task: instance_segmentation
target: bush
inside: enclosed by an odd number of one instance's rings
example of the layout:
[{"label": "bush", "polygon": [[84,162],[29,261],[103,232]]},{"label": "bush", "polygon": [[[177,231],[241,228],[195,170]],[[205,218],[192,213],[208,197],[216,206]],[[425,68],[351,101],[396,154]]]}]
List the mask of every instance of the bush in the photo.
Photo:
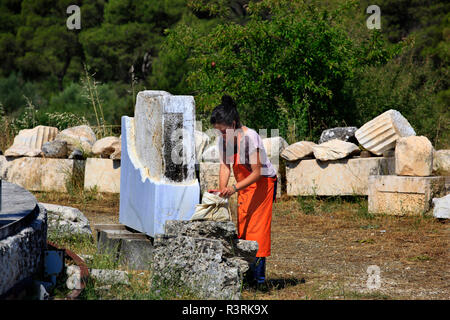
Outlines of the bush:
[{"label": "bush", "polygon": [[20,112],[27,104],[26,96],[33,101],[37,102],[42,105],[45,105],[47,101],[39,95],[39,90],[37,85],[31,82],[27,82],[23,80],[21,76],[15,73],[11,73],[7,78],[0,78],[0,102],[3,106],[5,113],[9,115]]}]

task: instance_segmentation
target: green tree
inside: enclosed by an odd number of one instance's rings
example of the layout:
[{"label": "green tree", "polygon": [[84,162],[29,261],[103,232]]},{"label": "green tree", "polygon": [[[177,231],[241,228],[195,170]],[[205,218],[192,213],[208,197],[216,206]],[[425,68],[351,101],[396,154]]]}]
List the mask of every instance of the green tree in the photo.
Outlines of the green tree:
[{"label": "green tree", "polygon": [[[241,114],[245,123],[256,128],[278,128],[283,136],[294,135],[295,139],[318,137],[323,129],[344,124],[355,123],[354,110],[348,107],[352,100],[343,89],[345,82],[353,77],[355,68],[389,60],[393,54],[375,32],[359,45],[352,41],[340,24],[345,8],[329,12],[315,2],[306,4],[302,1],[274,1],[266,0],[249,4],[250,21],[244,25],[233,23],[218,26],[205,37],[200,37],[192,45],[192,55],[190,61],[193,70],[187,78],[196,97],[197,108],[202,112],[210,112],[212,108],[220,102],[220,97],[225,93],[232,95],[238,102]],[[193,38],[188,28],[180,25],[178,35],[168,39],[172,44],[185,42],[184,35]],[[295,128],[295,133],[289,132]]]},{"label": "green tree", "polygon": [[80,39],[87,62],[96,73],[96,77],[103,82],[109,80],[130,82],[130,67],[138,79],[143,79],[150,74],[152,61],[158,53],[158,49],[163,37],[163,31],[180,19],[181,15],[186,9],[185,0],[167,0],[163,1],[141,0],[111,0],[104,6],[104,20],[101,25],[81,31]]},{"label": "green tree", "polygon": [[71,61],[74,56],[80,55],[81,48],[78,42],[76,30],[69,30],[66,26],[66,20],[68,16],[66,12],[67,7],[72,4],[79,4],[80,1],[64,0],[42,0],[38,1],[32,0],[24,0],[22,3],[21,18],[24,24],[18,28],[16,39],[16,44],[19,48],[19,55],[16,60],[17,66],[26,78],[39,79],[47,77],[52,77],[56,79],[59,89],[63,90],[63,81]]},{"label": "green tree", "polygon": [[0,59],[1,63],[0,68],[0,75],[7,76],[16,70],[15,59],[18,53],[18,48],[15,37],[17,30],[20,25],[22,20],[20,15],[21,9],[21,1],[13,0],[0,0]]}]

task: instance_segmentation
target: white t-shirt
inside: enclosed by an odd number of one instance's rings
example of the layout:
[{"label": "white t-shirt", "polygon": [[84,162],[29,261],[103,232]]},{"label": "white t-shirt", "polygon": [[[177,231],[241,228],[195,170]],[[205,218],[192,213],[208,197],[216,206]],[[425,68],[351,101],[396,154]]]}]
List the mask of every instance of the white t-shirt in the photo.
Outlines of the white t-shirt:
[{"label": "white t-shirt", "polygon": [[[261,175],[268,177],[276,177],[276,172],[268,157],[261,138],[257,132],[251,128],[247,128],[247,130],[239,129],[235,129],[240,131],[241,140],[237,142],[240,146],[239,163],[244,165],[251,173],[251,164],[256,164],[256,156],[255,151],[259,148],[259,153],[260,161],[262,165],[261,170]],[[224,144],[223,136],[221,134],[218,138],[218,145],[220,162],[232,165],[234,162],[234,154],[237,153],[237,146],[234,146],[234,137],[230,137],[228,140],[228,145]]]}]

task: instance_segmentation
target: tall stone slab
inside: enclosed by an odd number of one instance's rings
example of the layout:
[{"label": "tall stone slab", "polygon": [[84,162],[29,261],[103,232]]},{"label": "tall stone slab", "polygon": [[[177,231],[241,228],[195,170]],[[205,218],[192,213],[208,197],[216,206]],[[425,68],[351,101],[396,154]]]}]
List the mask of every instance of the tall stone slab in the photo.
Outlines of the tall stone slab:
[{"label": "tall stone slab", "polygon": [[134,118],[122,116],[122,147],[120,188],[121,192],[119,222],[133,229],[147,234],[152,237],[157,233],[163,233],[163,227],[166,220],[189,220],[193,214],[200,197],[200,187],[198,181],[195,177],[195,148],[194,127],[195,117],[194,99],[190,96],[174,96],[167,92],[155,91],[143,91],[138,94],[137,98]]},{"label": "tall stone slab", "polygon": [[[143,166],[148,169],[150,177],[156,181],[162,180],[178,182],[185,181],[189,181],[195,179],[195,137],[194,133],[195,113],[195,102],[192,96],[174,96],[167,92],[163,91],[148,91],[138,92],[135,111],[136,147],[137,155],[142,162]],[[173,158],[184,159],[183,163],[176,163]],[[181,134],[183,135],[182,144],[179,143]],[[177,154],[183,150],[183,155]]]},{"label": "tall stone slab", "polygon": [[394,149],[398,138],[416,135],[414,130],[406,119],[397,111],[391,109],[378,116],[365,124],[355,132],[355,136],[358,141],[364,148],[377,155],[382,155],[384,151]]},{"label": "tall stone slab", "polygon": [[309,160],[303,160],[295,162],[287,162],[286,167],[287,194],[293,196],[302,195],[300,196],[321,195],[325,196],[348,195],[367,195],[369,182],[368,179],[369,175],[383,175],[394,174],[395,170],[395,163],[394,158],[383,158],[376,157],[372,158],[354,158],[337,160],[325,162],[319,161],[315,159]]},{"label": "tall stone slab", "polygon": [[369,176],[368,213],[382,213],[392,215],[419,215],[429,211],[433,197],[439,196],[443,192],[445,185],[445,178],[440,176],[436,177],[415,177],[388,175],[383,176],[377,175]]}]

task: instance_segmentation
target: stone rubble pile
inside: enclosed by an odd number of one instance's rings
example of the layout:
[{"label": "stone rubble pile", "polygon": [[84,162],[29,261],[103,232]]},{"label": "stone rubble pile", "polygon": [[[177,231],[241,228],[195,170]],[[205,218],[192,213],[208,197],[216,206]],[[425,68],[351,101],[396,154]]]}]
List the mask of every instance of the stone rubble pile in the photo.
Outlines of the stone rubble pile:
[{"label": "stone rubble pile", "polygon": [[61,232],[65,234],[83,235],[92,236],[92,232],[89,221],[80,210],[71,207],[63,206],[53,204],[43,203],[39,203],[47,210],[48,216],[48,228],[49,232]]},{"label": "stone rubble pile", "polygon": [[26,129],[20,130],[18,135],[14,139],[13,145],[5,151],[5,156],[12,157],[26,156],[30,157],[34,157],[41,156],[42,152],[41,149],[44,143],[54,140],[58,133],[58,129],[53,127],[43,126],[38,126],[32,129]]},{"label": "stone rubble pile", "polygon": [[240,299],[241,295],[240,290],[244,275],[249,269],[249,264],[254,261],[258,247],[257,241],[238,240],[234,222],[194,221],[184,221],[168,220],[165,225],[165,233],[156,235],[154,241],[154,250],[153,269],[155,277],[169,281],[178,281],[192,290],[199,298],[210,299]]},{"label": "stone rubble pile", "polygon": [[[281,157],[286,160],[287,195],[368,195],[369,203],[369,212],[374,213],[382,212],[395,215],[418,214],[430,211],[433,197],[448,194],[448,183],[450,172],[450,150],[441,150],[435,151],[430,141],[425,136],[416,136],[415,131],[406,119],[396,110],[388,110],[360,127],[341,127],[324,130],[318,143],[307,141],[300,141],[290,145],[281,153]],[[436,214],[443,217],[442,210],[449,210],[445,207],[439,206]],[[435,203],[439,203],[437,197]]]},{"label": "stone rubble pile", "polygon": [[121,142],[120,138],[114,137],[106,137],[97,141],[94,131],[88,126],[84,125],[68,128],[60,132],[57,128],[40,125],[34,128],[21,130],[14,140],[13,145],[4,152],[4,156],[13,158],[22,157],[38,157],[49,158],[72,159],[83,159],[87,156],[94,156],[102,158],[120,159],[121,155]]},{"label": "stone rubble pile", "polygon": [[119,159],[120,159],[121,151],[121,142],[120,138],[112,136],[108,137],[106,137],[99,140],[95,142],[92,148],[92,153],[96,156],[98,156],[102,158]]}]

